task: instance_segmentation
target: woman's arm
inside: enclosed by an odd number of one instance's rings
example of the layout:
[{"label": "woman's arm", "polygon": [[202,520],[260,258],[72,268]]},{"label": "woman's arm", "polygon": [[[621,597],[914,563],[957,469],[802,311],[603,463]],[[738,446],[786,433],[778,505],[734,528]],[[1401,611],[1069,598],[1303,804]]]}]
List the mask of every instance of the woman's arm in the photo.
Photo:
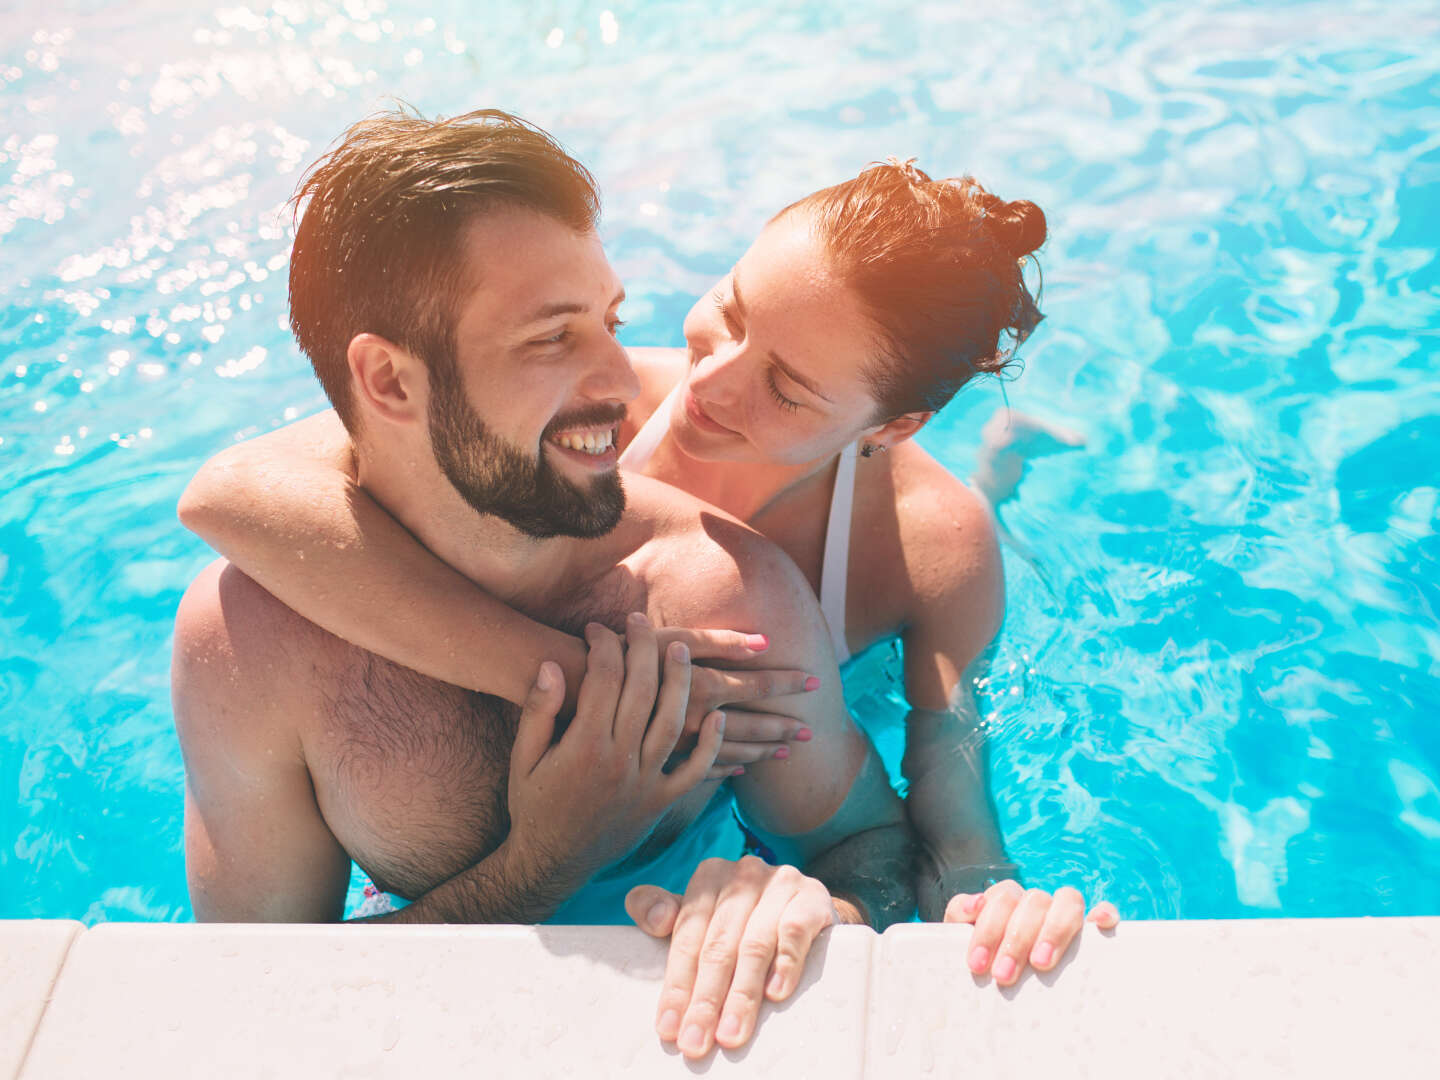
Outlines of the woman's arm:
[{"label": "woman's arm", "polygon": [[906,695],[910,705],[902,772],[908,782],[907,812],[924,849],[916,887],[922,919],[939,921],[955,893],[982,891],[987,878],[1014,876],[1016,868],[1007,859],[990,790],[985,732],[970,685],[1004,617],[1003,569],[993,519],[984,500],[947,475],[924,500],[909,500],[907,505],[923,507],[924,521],[907,521],[901,529],[907,544],[906,564],[923,569],[911,583],[913,592],[904,639]]},{"label": "woman's arm", "polygon": [[[948,476],[934,497],[919,501],[926,519],[920,535],[925,557],[905,561],[929,570],[917,584],[910,623],[905,636],[906,684],[911,704],[902,769],[910,784],[906,810],[922,845],[916,889],[922,919],[974,924],[967,965],[975,976],[990,972],[999,987],[1013,986],[1028,965],[1046,973],[1056,967],[1086,920],[1083,896],[1073,887],[1025,889],[1014,879],[1019,869],[1007,859],[991,794],[985,731],[970,686],[1003,619],[1004,588],[996,525],[988,503]],[[1113,905],[1101,902],[1087,919],[1103,928],[1113,927],[1120,917]]]},{"label": "woman's arm", "polygon": [[[326,412],[223,451],[204,466],[183,493],[178,510],[182,522],[288,607],[334,635],[433,678],[523,704],[541,661],[559,662],[566,676],[565,714],[572,712],[589,653],[583,641],[528,618],[489,594],[427,550],[356,483],[351,441],[334,412]],[[685,733],[695,736],[705,715],[722,706],[728,712],[727,739],[717,760],[717,775],[779,754],[790,739],[809,737],[800,719],[767,711],[764,699],[809,691],[813,680],[807,672],[777,669],[726,672],[704,664],[751,662],[768,648],[764,636],[673,627],[656,630],[662,647],[678,640],[695,658]]]},{"label": "woman's arm", "polygon": [[290,608],[334,635],[439,680],[522,704],[544,658],[561,663],[568,687],[577,687],[584,676],[587,651],[583,641],[530,619],[485,592],[427,550],[356,483],[350,439],[333,411],[327,411],[221,452],[204,465],[180,498],[180,521]]}]

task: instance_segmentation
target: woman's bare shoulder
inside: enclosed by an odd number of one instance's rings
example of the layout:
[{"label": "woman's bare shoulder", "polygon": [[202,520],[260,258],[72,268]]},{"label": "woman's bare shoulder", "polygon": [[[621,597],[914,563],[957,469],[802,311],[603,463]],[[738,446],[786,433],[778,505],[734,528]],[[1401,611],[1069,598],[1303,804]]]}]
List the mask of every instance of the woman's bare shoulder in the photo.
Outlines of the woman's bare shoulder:
[{"label": "woman's bare shoulder", "polygon": [[627,354],[640,382],[640,394],[629,406],[627,418],[621,429],[621,446],[627,445],[683,375],[687,361],[687,351],[681,348],[659,347],[627,347]]},{"label": "woman's bare shoulder", "polygon": [[1002,570],[996,524],[989,502],[919,446],[910,441],[896,448],[891,461],[898,529],[908,564],[922,571],[923,580],[913,582],[919,592],[929,594],[979,591],[989,593],[1001,582]]}]

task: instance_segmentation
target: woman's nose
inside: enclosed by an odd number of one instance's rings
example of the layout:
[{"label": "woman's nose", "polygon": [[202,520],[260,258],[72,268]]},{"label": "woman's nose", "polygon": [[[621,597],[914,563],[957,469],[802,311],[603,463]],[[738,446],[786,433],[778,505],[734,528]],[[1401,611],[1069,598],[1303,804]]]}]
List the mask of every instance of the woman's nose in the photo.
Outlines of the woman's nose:
[{"label": "woman's nose", "polygon": [[733,344],[727,343],[720,346],[694,365],[690,381],[692,390],[698,392],[708,401],[718,404],[728,404],[737,398],[741,363],[741,350]]}]

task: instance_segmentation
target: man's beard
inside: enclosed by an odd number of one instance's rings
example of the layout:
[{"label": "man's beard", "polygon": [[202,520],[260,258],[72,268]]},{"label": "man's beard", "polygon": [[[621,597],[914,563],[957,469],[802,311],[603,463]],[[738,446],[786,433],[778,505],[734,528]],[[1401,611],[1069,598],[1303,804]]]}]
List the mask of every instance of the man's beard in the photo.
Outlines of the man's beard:
[{"label": "man's beard", "polygon": [[470,506],[480,513],[497,516],[531,538],[542,539],[561,536],[589,539],[607,534],[619,523],[625,507],[625,496],[618,469],[598,476],[587,491],[566,479],[546,460],[543,448],[551,433],[567,428],[623,419],[624,407],[602,407],[555,417],[542,436],[540,453],[534,458],[488,429],[465,399],[455,371],[448,376],[432,371],[432,398],[429,409],[429,431],[436,459],[446,477]]}]

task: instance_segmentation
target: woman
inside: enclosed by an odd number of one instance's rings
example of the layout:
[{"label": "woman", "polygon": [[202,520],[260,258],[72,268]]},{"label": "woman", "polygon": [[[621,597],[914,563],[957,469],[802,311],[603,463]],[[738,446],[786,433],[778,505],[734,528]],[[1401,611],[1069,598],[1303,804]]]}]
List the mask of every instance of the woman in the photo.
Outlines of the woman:
[{"label": "woman", "polygon": [[[1022,279],[1021,264],[1045,239],[1045,215],[1031,202],[1004,203],[970,179],[937,181],[894,159],[781,210],[727,277],[695,305],[684,323],[688,350],[642,349],[631,352],[643,389],[620,432],[622,466],[674,484],[750,523],[789,554],[819,594],[839,662],[885,637],[902,636],[909,713],[903,769],[909,783],[908,809],[931,863],[918,884],[923,917],[979,922],[972,969],[988,971],[1011,917],[1027,924],[1030,943],[1055,919],[1078,926],[1084,906],[1072,889],[1035,908],[1013,882],[984,886],[1012,876],[986,789],[982,736],[966,676],[997,631],[1003,614],[1003,578],[989,507],[910,439],[975,373],[998,373],[1009,359],[1001,338],[1021,343],[1042,317]],[[519,702],[539,661],[558,657],[571,672],[583,671],[584,645],[509,610],[429,554],[353,484],[345,432],[331,413],[231,449],[203,469],[182,501],[183,521],[298,612],[341,637],[432,676]],[[785,747],[756,741],[732,749],[732,763],[785,754]],[[993,972],[1005,984],[1019,971],[997,959]],[[757,730],[754,740],[807,733]],[[328,582],[346,582],[345,591],[323,592]]]}]

